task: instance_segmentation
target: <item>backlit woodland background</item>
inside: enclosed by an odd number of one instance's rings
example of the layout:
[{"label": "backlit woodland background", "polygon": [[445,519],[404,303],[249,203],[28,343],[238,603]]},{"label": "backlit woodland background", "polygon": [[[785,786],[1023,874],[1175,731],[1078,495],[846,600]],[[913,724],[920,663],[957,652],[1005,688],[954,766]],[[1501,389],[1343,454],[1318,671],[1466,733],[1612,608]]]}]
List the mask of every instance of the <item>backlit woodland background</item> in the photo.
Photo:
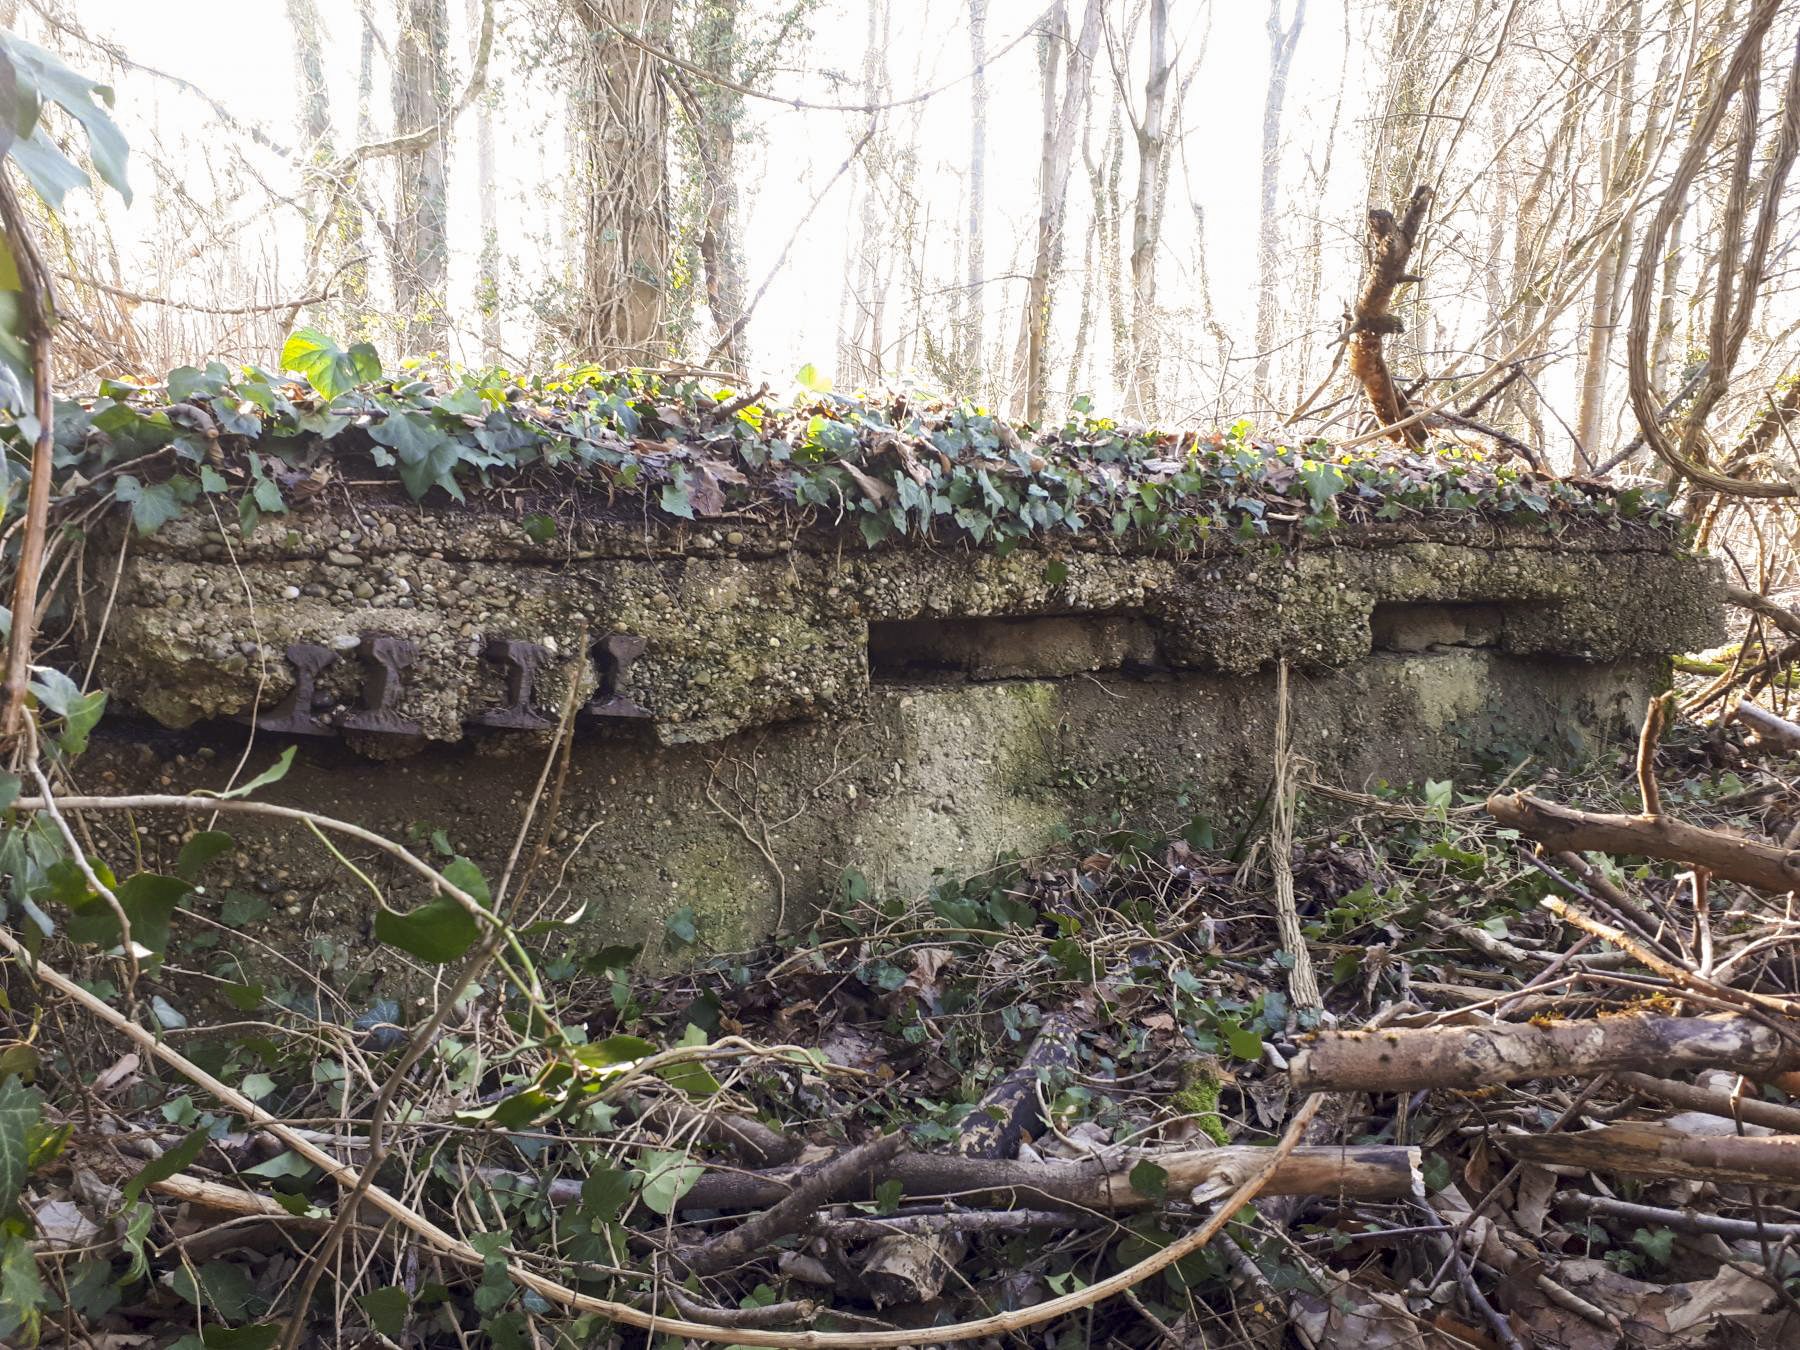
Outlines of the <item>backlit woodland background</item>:
[{"label": "backlit woodland background", "polygon": [[[408,357],[522,369],[565,361],[697,367],[785,385],[805,362],[847,389],[911,383],[1036,420],[1086,395],[1097,409],[1160,424],[1252,422],[1340,439],[1372,427],[1342,342],[1369,265],[1368,208],[1403,213],[1416,188],[1433,191],[1388,320],[1386,355],[1406,397],[1541,448],[1554,469],[1582,472],[1632,446],[1629,348],[1643,347],[1643,402],[1687,422],[1681,452],[1791,489],[1795,305],[1792,76],[1800,7],[1736,0],[1244,0],[870,0],[862,5],[814,0],[297,0],[149,7],[117,0],[22,0],[5,21],[117,90],[116,115],[132,147],[133,202],[79,192],[46,237],[63,292],[58,376],[72,390],[209,356],[268,362],[297,322],[373,342],[388,363]],[[1644,291],[1642,333],[1632,335],[1634,282]],[[1442,419],[1431,434],[1490,440]],[[1624,469],[1649,465],[1640,440]]]}]

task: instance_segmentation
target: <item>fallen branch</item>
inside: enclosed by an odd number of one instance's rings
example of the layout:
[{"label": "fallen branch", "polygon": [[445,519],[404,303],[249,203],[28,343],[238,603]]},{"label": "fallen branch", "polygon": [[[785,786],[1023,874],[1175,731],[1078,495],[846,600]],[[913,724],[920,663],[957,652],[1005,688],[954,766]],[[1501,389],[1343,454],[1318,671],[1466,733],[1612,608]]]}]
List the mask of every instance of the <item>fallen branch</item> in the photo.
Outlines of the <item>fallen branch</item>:
[{"label": "fallen branch", "polygon": [[1695,1137],[1661,1125],[1634,1122],[1551,1136],[1493,1135],[1494,1142],[1516,1158],[1541,1164],[1573,1166],[1601,1172],[1683,1178],[1716,1183],[1790,1187],[1800,1183],[1800,1137],[1774,1135],[1757,1137],[1715,1136]]},{"label": "fallen branch", "polygon": [[1500,823],[1538,840],[1554,851],[1624,853],[1677,861],[1704,868],[1719,877],[1780,894],[1800,887],[1800,852],[1713,830],[1693,826],[1664,815],[1616,815],[1587,812],[1561,806],[1521,793],[1489,797],[1485,809]]},{"label": "fallen branch", "polygon": [[1698,1235],[1713,1234],[1734,1240],[1767,1240],[1800,1239],[1800,1224],[1782,1223],[1760,1224],[1753,1220],[1733,1219],[1681,1210],[1637,1204],[1606,1197],[1570,1192],[1559,1192],[1553,1201],[1559,1211],[1599,1217],[1612,1217],[1640,1224],[1650,1224]]},{"label": "fallen branch", "polygon": [[1800,616],[1761,595],[1739,587],[1727,585],[1725,589],[1725,598],[1731,604],[1769,619],[1789,637],[1800,639]]},{"label": "fallen branch", "polygon": [[1099,1218],[1064,1210],[1011,1209],[1007,1210],[950,1210],[941,1213],[840,1218],[817,1217],[808,1231],[845,1243],[869,1242],[897,1235],[913,1236],[997,1232],[1012,1233],[1044,1228],[1064,1230],[1097,1226]]},{"label": "fallen branch", "polygon": [[[1094,1160],[987,1160],[940,1154],[904,1153],[894,1160],[885,1177],[900,1182],[908,1198],[954,1196],[959,1202],[995,1206],[1063,1206],[1113,1213],[1133,1213],[1160,1207],[1162,1202],[1132,1190],[1128,1175],[1140,1162],[1150,1162],[1167,1172],[1166,1195],[1202,1203],[1224,1193],[1268,1159],[1268,1149],[1257,1145],[1177,1151],[1129,1150]],[[1346,1198],[1393,1199],[1409,1195],[1420,1165],[1420,1152],[1415,1146],[1294,1147],[1270,1176],[1260,1193],[1342,1196]],[[786,1168],[757,1172],[712,1172],[702,1177],[682,1198],[683,1208],[723,1210],[763,1209],[784,1199],[797,1183],[798,1168]],[[532,1175],[484,1167],[477,1175],[529,1191],[541,1185]],[[581,1181],[557,1178],[542,1188],[554,1203],[579,1201]],[[853,1203],[873,1198],[873,1188],[859,1183],[830,1198]]]},{"label": "fallen branch", "polygon": [[746,1164],[754,1167],[769,1167],[792,1162],[804,1147],[800,1139],[788,1136],[752,1118],[713,1111],[701,1111],[669,1097],[651,1099],[637,1097],[632,1099],[632,1106],[639,1120],[648,1126],[668,1129],[671,1133],[693,1131],[701,1138],[730,1147]]},{"label": "fallen branch", "polygon": [[1740,700],[1735,711],[1736,719],[1756,733],[1760,738],[1790,752],[1800,752],[1800,725],[1778,716],[1747,700]]},{"label": "fallen branch", "polygon": [[1756,1077],[1800,1067],[1800,1047],[1762,1021],[1734,1016],[1684,1018],[1631,1014],[1594,1020],[1367,1031],[1322,1031],[1290,1061],[1290,1076],[1298,1090],[1395,1092],[1442,1088],[1467,1089],[1540,1077],[1589,1076],[1621,1070],[1666,1072],[1684,1069],[1727,1068]]},{"label": "fallen branch", "polygon": [[872,1185],[877,1174],[885,1176],[893,1160],[907,1147],[908,1136],[900,1130],[855,1147],[815,1165],[801,1169],[790,1194],[760,1214],[700,1246],[675,1254],[674,1265],[685,1273],[705,1277],[715,1275],[742,1263],[766,1244],[806,1227],[817,1208],[844,1190],[857,1185]]},{"label": "fallen branch", "polygon": [[1620,1072],[1613,1078],[1617,1085],[1687,1110],[1745,1122],[1800,1135],[1800,1108],[1766,1101],[1754,1096],[1737,1096],[1642,1073]]}]

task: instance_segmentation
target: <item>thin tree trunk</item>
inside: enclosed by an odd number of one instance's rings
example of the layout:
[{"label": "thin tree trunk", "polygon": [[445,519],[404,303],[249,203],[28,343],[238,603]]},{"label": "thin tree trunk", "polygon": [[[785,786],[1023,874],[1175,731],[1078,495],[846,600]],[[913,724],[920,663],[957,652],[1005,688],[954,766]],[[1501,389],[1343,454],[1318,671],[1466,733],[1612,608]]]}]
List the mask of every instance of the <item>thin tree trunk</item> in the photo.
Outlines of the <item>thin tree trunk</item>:
[{"label": "thin tree trunk", "polygon": [[[495,365],[500,359],[499,229],[492,100],[494,96],[491,90],[483,93],[476,106],[477,154],[477,180],[481,245],[477,260],[476,302],[481,321],[482,362]],[[466,19],[472,31],[478,25],[480,0],[465,0]]]},{"label": "thin tree trunk", "polygon": [[697,64],[720,80],[691,82],[677,77],[698,160],[702,198],[699,250],[704,267],[707,304],[717,332],[726,340],[723,350],[727,365],[742,370],[748,366],[749,348],[744,319],[746,295],[736,173],[736,128],[744,113],[744,97],[721,82],[743,82],[739,66],[741,0],[716,0],[698,8],[691,37]]},{"label": "thin tree trunk", "polygon": [[1138,179],[1134,202],[1131,255],[1132,309],[1132,360],[1125,401],[1126,410],[1134,416],[1154,416],[1156,405],[1156,365],[1158,358],[1158,327],[1155,308],[1155,260],[1161,226],[1159,180],[1164,138],[1163,122],[1173,64],[1168,51],[1168,0],[1149,0],[1149,60],[1143,120],[1135,127],[1138,151]]},{"label": "thin tree trunk", "polygon": [[[1622,229],[1616,242],[1599,260],[1595,273],[1588,322],[1588,339],[1583,363],[1576,426],[1578,455],[1591,466],[1602,434],[1610,353],[1615,326],[1615,299],[1621,266],[1629,247],[1628,231]],[[1641,0],[1634,0],[1613,55],[1615,68],[1606,103],[1611,116],[1610,138],[1602,142],[1598,175],[1602,205],[1616,197],[1625,178],[1631,131],[1635,59],[1641,18]]]},{"label": "thin tree trunk", "polygon": [[1092,67],[1098,46],[1103,8],[1102,0],[1089,0],[1075,46],[1071,49],[1063,83],[1060,111],[1054,100],[1056,49],[1067,30],[1067,12],[1060,0],[1048,20],[1049,43],[1044,68],[1044,123],[1040,164],[1039,203],[1034,261],[1026,298],[1025,416],[1034,423],[1044,416],[1049,354],[1048,339],[1053,277],[1078,132],[1085,125]]},{"label": "thin tree trunk", "polygon": [[974,73],[971,84],[970,156],[968,182],[968,233],[966,257],[968,304],[959,358],[973,390],[980,383],[985,331],[985,172],[988,92],[985,71],[987,0],[969,0],[970,51]]},{"label": "thin tree trunk", "polygon": [[1262,161],[1258,251],[1257,359],[1254,374],[1255,399],[1260,407],[1272,407],[1269,376],[1279,314],[1278,262],[1279,222],[1276,212],[1279,180],[1281,123],[1291,65],[1304,20],[1306,0],[1297,0],[1292,21],[1285,30],[1281,23],[1281,0],[1270,0],[1266,29],[1270,45],[1270,62],[1262,128]]},{"label": "thin tree trunk", "polygon": [[580,259],[570,338],[576,356],[605,363],[654,364],[668,356],[669,277],[673,255],[666,158],[669,107],[657,59],[619,36],[613,25],[657,45],[666,44],[674,0],[572,0],[578,45],[574,105],[580,223]]},{"label": "thin tree trunk", "polygon": [[[443,350],[447,343],[445,293],[448,259],[448,126],[420,149],[398,155],[393,260],[396,317],[402,325],[401,342],[404,355]],[[448,21],[446,0],[399,0],[399,34],[392,94],[395,130],[402,134],[448,121],[451,97],[448,63]]]}]

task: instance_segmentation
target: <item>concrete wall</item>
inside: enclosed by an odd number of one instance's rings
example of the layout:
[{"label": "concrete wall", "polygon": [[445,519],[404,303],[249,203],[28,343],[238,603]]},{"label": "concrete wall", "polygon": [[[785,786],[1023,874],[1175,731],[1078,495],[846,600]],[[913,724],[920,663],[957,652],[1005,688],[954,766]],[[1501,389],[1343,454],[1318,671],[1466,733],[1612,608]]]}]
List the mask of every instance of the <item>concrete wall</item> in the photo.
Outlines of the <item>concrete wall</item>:
[{"label": "concrete wall", "polygon": [[[927,886],[936,868],[965,874],[1091,813],[1173,821],[1178,791],[1222,817],[1251,813],[1268,785],[1276,659],[1290,662],[1294,742],[1331,782],[1458,777],[1527,750],[1560,761],[1628,738],[1671,653],[1722,639],[1717,572],[1647,532],[1560,540],[1500,533],[1478,521],[1182,557],[1088,542],[1002,556],[950,546],[865,550],[860,542],[716,529],[683,536],[609,522],[540,546],[506,518],[374,505],[243,538],[172,531],[128,552],[116,597],[96,593],[88,616],[115,707],[82,770],[112,788],[221,786],[254,732],[253,767],[296,739],[304,749],[289,779],[265,795],[424,841],[435,829],[497,876],[543,764],[550,733],[497,723],[528,721],[504,642],[533,644],[531,705],[552,719],[573,682],[581,706],[550,876],[559,912],[585,905],[584,940],[661,941],[665,915],[691,905],[708,947],[742,946],[827,900],[847,865],[898,891]],[[306,837],[245,830],[234,883],[275,900],[268,936],[294,951],[319,934],[353,940],[370,922],[368,893]],[[300,707],[290,647],[329,659]],[[417,898],[416,888],[377,869],[395,904]]]}]

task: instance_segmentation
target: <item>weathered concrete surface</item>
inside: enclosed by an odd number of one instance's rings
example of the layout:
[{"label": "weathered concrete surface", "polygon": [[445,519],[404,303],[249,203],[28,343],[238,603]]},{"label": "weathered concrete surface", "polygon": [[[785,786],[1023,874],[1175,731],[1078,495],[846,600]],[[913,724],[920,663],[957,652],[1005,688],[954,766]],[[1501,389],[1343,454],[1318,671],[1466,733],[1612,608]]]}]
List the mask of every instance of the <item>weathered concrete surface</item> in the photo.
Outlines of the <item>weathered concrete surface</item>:
[{"label": "weathered concrete surface", "polygon": [[[663,940],[665,916],[691,905],[708,948],[739,947],[827,902],[846,866],[900,891],[1043,844],[1054,826],[1122,809],[1132,821],[1169,820],[1178,790],[1218,816],[1248,815],[1267,789],[1277,659],[1291,663],[1295,742],[1329,780],[1471,778],[1474,766],[1532,751],[1553,761],[1628,738],[1671,653],[1702,648],[1723,638],[1718,572],[1647,532],[1593,533],[1572,540],[1436,525],[1180,558],[1091,540],[1010,553],[919,547],[865,551],[859,542],[713,528],[689,534],[567,522],[556,545],[535,544],[511,519],[362,502],[354,514],[318,514],[246,539],[179,525],[127,553],[98,666],[115,708],[82,771],[113,788],[220,786],[250,730],[293,686],[287,646],[314,643],[340,653],[320,677],[316,717],[335,724],[369,691],[355,648],[371,632],[417,645],[393,708],[419,735],[346,730],[308,740],[293,773],[267,795],[422,842],[435,830],[497,876],[545,757],[548,734],[477,725],[481,712],[506,702],[506,670],[487,655],[494,639],[520,639],[549,648],[534,703],[552,716],[574,680],[584,702],[602,681],[583,644],[626,634],[645,643],[614,689],[651,716],[580,718],[551,862],[536,891],[562,913],[586,905],[582,942]],[[289,956],[324,936],[337,954],[371,922],[368,894],[307,837],[247,830],[231,883],[274,897],[270,946]],[[418,897],[413,885],[359,854],[398,904]],[[260,765],[288,742],[263,731],[250,759]],[[94,633],[108,597],[97,591],[88,616]]]},{"label": "weathered concrete surface", "polygon": [[[717,950],[742,946],[773,930],[785,900],[790,925],[833,895],[844,867],[856,867],[886,892],[917,893],[937,871],[977,872],[1001,852],[1041,846],[1055,826],[1122,809],[1132,823],[1180,824],[1172,802],[1183,788],[1222,819],[1250,814],[1268,786],[1275,704],[1273,672],[1245,676],[1187,673],[1148,681],[1112,673],[1061,680],[875,686],[850,719],[793,723],[710,745],[659,745],[648,734],[579,737],[558,820],[559,911],[585,904],[584,942],[663,942],[663,918],[685,904],[699,916],[704,944]],[[1418,653],[1381,653],[1347,670],[1297,675],[1291,683],[1297,746],[1328,780],[1358,786],[1452,776],[1471,783],[1479,760],[1529,748],[1566,761],[1586,747],[1627,739],[1660,674],[1652,661],[1576,664],[1485,649],[1448,648]],[[258,797],[355,820],[426,849],[433,830],[498,876],[543,762],[538,738],[485,733],[378,768],[339,745],[308,746],[285,781]],[[367,893],[305,835],[238,828],[245,845],[232,884],[273,896],[279,948],[297,953],[310,935],[357,938],[372,920]],[[221,785],[242,741],[218,723],[179,736],[114,722],[83,765],[118,785]],[[422,899],[410,880],[363,852],[356,859],[398,898]],[[783,881],[754,842],[766,833]],[[279,743],[268,740],[252,764],[271,758]],[[581,843],[565,870],[560,856]]]}]

